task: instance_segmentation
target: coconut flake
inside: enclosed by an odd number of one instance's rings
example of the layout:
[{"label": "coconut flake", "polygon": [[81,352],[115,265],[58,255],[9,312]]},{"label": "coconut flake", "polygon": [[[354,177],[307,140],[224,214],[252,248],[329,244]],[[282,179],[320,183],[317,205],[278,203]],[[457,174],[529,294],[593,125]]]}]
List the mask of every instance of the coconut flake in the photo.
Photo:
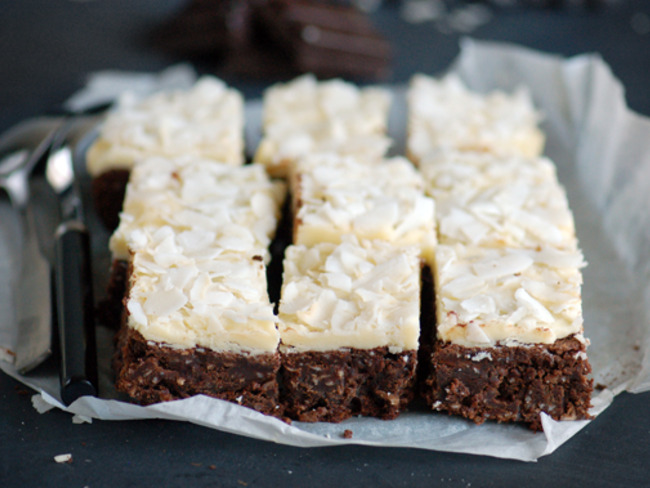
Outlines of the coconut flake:
[{"label": "coconut flake", "polygon": [[578,251],[572,252],[567,252],[552,248],[546,248],[534,254],[534,258],[537,262],[545,264],[548,266],[556,268],[576,268],[578,269],[586,266],[582,253]]},{"label": "coconut flake", "polygon": [[345,292],[349,292],[352,287],[352,282],[351,278],[347,274],[341,273],[326,273],[323,277],[323,283],[330,288],[339,290]]},{"label": "coconut flake", "polygon": [[490,339],[479,325],[475,322],[471,321],[466,326],[466,339],[470,342],[476,344],[492,344]]},{"label": "coconut flake", "polygon": [[535,263],[533,259],[523,252],[512,252],[502,256],[486,259],[473,264],[472,269],[477,276],[483,280],[489,280],[498,279],[505,276],[524,272],[528,268]]},{"label": "coconut flake", "polygon": [[331,327],[338,330],[349,329],[357,312],[357,309],[354,304],[346,300],[339,300],[333,309],[330,321]]},{"label": "coconut flake", "polygon": [[496,309],[496,305],[494,300],[491,296],[485,295],[479,295],[463,300],[460,305],[464,310],[470,313],[478,315],[479,314],[491,314],[495,313]]},{"label": "coconut flake", "polygon": [[300,311],[296,313],[299,319],[303,321],[311,327],[320,329],[327,327],[337,303],[338,299],[332,290],[323,290],[309,308],[309,309]]},{"label": "coconut flake", "polygon": [[475,276],[469,275],[465,275],[457,278],[442,286],[441,292],[447,295],[458,298],[462,298],[474,295],[483,290],[486,285],[485,281]]},{"label": "coconut flake", "polygon": [[518,304],[527,308],[533,315],[536,319],[544,323],[554,323],[554,318],[547,308],[534,298],[523,288],[519,288],[515,293],[515,298]]},{"label": "coconut flake", "polygon": [[138,325],[145,327],[148,325],[148,320],[146,315],[144,312],[140,303],[132,299],[130,299],[127,304],[127,309],[129,313],[130,319],[134,321]]},{"label": "coconut flake", "polygon": [[188,301],[187,296],[180,290],[176,288],[173,288],[169,290],[156,290],[149,294],[149,295],[144,303],[143,309],[146,314],[158,317],[166,317],[183,307]]},{"label": "coconut flake", "polygon": [[376,206],[368,210],[354,219],[352,225],[355,229],[363,235],[390,235],[391,230],[398,218],[399,214],[399,207],[396,201],[391,201]]},{"label": "coconut flake", "polygon": [[71,463],[72,461],[72,456],[69,452],[65,454],[61,454],[54,456],[54,461],[57,463]]}]

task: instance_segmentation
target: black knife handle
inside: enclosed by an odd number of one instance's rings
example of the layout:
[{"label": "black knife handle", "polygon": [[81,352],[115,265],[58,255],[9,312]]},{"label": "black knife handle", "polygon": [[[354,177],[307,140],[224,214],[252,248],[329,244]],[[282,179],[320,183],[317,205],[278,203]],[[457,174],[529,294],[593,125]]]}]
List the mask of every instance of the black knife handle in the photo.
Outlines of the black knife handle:
[{"label": "black knife handle", "polygon": [[62,222],[56,232],[56,253],[55,286],[61,361],[60,366],[61,398],[65,405],[69,405],[81,396],[97,394],[97,365],[95,336],[94,305],[92,289],[89,234],[85,226],[78,219]]}]

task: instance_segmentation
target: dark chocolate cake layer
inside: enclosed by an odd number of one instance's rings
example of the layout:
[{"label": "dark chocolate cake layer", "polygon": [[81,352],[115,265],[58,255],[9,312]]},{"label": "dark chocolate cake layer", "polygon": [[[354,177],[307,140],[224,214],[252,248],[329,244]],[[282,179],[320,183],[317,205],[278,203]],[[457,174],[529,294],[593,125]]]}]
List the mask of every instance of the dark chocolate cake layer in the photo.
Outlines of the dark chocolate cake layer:
[{"label": "dark chocolate cake layer", "polygon": [[544,412],[557,420],[588,419],[593,380],[588,378],[591,368],[585,356],[586,345],[572,336],[548,345],[497,346],[488,348],[472,348],[436,341],[426,363],[421,365],[427,369],[421,395],[431,408],[467,418],[479,424],[487,420],[495,420],[499,422],[524,422],[533,430],[542,430],[540,413]]},{"label": "dark chocolate cake layer", "polygon": [[417,359],[415,350],[394,354],[389,352],[387,346],[368,350],[350,349],[322,352],[299,352],[282,354],[281,382],[282,386],[281,399],[285,409],[285,415],[292,419],[309,422],[324,421],[339,422],[356,415],[372,416],[387,419],[396,418],[412,399],[414,394],[415,375]]},{"label": "dark chocolate cake layer", "polygon": [[122,209],[127,184],[129,179],[130,171],[125,169],[115,169],[104,172],[93,179],[91,186],[94,208],[102,222],[109,230],[115,229],[119,223],[119,214]]},{"label": "dark chocolate cake layer", "polygon": [[269,415],[280,416],[282,412],[278,396],[277,372],[280,366],[280,354],[266,354],[252,355],[229,352],[217,352],[198,347],[187,349],[174,348],[147,340],[138,332],[125,325],[118,331],[114,363],[114,369],[116,373],[116,388],[141,404],[148,404],[185,398],[195,395],[202,394],[236,403]]},{"label": "dark chocolate cake layer", "polygon": [[109,281],[106,290],[106,297],[99,303],[97,316],[100,323],[107,327],[116,330],[120,327],[123,310],[123,302],[125,298],[128,284],[129,269],[129,265],[127,261],[115,259],[112,263],[109,277]]}]

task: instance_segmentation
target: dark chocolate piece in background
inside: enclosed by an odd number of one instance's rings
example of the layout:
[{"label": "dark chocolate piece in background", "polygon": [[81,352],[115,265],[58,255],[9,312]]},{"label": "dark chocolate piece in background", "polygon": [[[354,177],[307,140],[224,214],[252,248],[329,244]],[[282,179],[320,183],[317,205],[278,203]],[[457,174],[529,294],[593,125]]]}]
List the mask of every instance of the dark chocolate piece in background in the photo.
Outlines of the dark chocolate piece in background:
[{"label": "dark chocolate piece in background", "polygon": [[373,25],[367,14],[344,2],[337,1],[293,0],[193,0],[152,33],[151,40],[157,48],[180,58],[204,64],[216,75],[249,79],[283,80],[308,72],[320,77],[341,77],[362,81],[385,79],[390,73],[391,45]]},{"label": "dark chocolate piece in background", "polygon": [[391,55],[390,45],[373,26],[366,14],[350,6],[303,0],[269,0],[264,7],[259,8],[260,21],[269,38],[284,51],[288,53],[295,69],[300,72],[311,72],[321,76],[330,77],[342,76],[347,78],[382,79],[388,75]]},{"label": "dark chocolate piece in background", "polygon": [[160,26],[155,29],[152,34],[152,40],[156,47],[176,55],[211,59],[215,62],[221,62],[227,53],[231,50],[237,49],[239,45],[247,43],[251,36],[252,0],[192,0]]}]

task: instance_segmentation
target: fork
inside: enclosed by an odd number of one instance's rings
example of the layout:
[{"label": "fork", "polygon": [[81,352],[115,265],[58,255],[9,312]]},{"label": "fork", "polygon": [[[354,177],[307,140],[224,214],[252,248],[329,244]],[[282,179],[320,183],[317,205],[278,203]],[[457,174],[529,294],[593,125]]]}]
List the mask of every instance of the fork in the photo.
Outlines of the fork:
[{"label": "fork", "polygon": [[45,137],[31,153],[25,149],[16,150],[3,158],[0,162],[0,186],[8,195],[13,207],[17,210],[21,232],[20,272],[13,290],[15,317],[18,324],[15,357],[15,366],[19,373],[24,374],[33,369],[51,354],[51,271],[49,263],[39,248],[35,222],[30,200],[29,179],[36,165],[48,151],[56,132],[56,127]]}]

